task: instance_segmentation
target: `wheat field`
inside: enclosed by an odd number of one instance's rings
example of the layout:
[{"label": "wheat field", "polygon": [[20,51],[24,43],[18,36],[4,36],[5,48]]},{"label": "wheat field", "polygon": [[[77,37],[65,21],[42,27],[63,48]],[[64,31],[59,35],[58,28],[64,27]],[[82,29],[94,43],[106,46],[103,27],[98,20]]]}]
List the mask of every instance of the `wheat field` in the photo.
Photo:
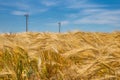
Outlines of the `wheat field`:
[{"label": "wheat field", "polygon": [[57,33],[48,33],[50,32],[40,33],[35,32],[19,33],[10,34],[8,33],[0,34],[0,80],[120,80],[120,32],[118,31],[110,33],[90,32],[85,32],[75,31],[77,32]]}]

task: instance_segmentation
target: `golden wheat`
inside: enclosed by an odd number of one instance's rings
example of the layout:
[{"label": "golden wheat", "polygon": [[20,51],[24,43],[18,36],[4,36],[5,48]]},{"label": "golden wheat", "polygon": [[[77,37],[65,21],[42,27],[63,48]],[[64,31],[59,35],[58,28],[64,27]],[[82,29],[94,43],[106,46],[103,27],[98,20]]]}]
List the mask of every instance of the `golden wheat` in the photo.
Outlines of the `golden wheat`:
[{"label": "golden wheat", "polygon": [[120,32],[118,31],[119,32],[105,33],[101,33],[79,32],[57,33],[40,33],[30,32],[26,33],[6,34],[1,34],[0,37],[0,80],[52,80],[120,80]]}]

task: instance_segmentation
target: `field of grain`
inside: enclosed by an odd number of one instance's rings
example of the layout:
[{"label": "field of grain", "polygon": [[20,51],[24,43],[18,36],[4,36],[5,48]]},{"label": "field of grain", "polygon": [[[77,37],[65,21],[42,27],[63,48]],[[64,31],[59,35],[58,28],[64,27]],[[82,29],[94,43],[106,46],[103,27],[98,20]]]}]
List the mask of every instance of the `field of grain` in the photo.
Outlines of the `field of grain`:
[{"label": "field of grain", "polygon": [[56,33],[42,33],[30,32],[26,33],[6,34],[0,34],[0,80],[120,80],[120,32],[118,31],[119,32],[105,33],[101,33],[95,32],[94,33],[88,32],[78,32]]}]

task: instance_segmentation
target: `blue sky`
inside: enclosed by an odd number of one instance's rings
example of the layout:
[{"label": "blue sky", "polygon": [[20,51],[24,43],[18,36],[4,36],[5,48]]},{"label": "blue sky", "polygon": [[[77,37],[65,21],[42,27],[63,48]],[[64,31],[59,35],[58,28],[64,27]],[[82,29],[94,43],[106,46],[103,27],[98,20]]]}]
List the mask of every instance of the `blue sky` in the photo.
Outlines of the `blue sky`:
[{"label": "blue sky", "polygon": [[0,32],[24,32],[25,30],[25,18],[23,15],[27,13],[31,14],[30,15],[29,20],[29,31],[50,32],[58,32],[58,22],[62,22],[62,26],[61,30],[62,32],[78,30],[83,31],[108,32],[116,31],[120,30],[120,0],[0,0]]}]

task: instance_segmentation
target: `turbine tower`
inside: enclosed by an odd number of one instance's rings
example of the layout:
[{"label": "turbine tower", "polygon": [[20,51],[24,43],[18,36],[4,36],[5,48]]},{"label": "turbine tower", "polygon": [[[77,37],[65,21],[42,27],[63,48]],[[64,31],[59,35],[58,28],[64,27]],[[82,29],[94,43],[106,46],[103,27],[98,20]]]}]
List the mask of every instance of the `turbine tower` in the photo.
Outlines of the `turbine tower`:
[{"label": "turbine tower", "polygon": [[61,31],[61,22],[58,23],[59,29],[59,34]]},{"label": "turbine tower", "polygon": [[29,14],[25,14],[24,16],[26,17],[26,32],[28,32],[28,20]]}]

